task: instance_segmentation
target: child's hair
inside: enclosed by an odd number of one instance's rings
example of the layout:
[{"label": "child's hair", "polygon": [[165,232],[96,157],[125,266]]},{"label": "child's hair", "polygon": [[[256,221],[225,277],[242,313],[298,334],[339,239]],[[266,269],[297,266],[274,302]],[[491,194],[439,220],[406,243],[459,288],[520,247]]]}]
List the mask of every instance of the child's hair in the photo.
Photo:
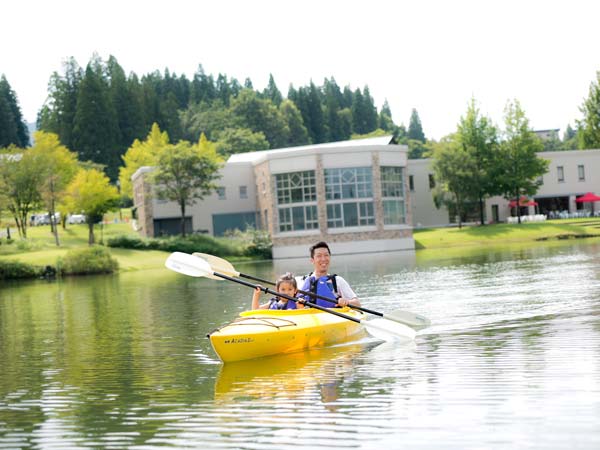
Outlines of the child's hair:
[{"label": "child's hair", "polygon": [[280,284],[284,282],[289,283],[291,283],[295,290],[296,288],[297,290],[297,282],[295,278],[292,273],[288,272],[279,277],[276,282],[276,289],[279,290]]}]

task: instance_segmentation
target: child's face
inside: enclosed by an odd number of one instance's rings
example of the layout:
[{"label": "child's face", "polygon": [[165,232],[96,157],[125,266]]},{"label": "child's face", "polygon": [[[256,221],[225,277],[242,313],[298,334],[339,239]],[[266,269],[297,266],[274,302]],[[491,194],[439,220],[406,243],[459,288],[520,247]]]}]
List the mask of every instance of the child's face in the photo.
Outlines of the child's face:
[{"label": "child's face", "polygon": [[296,289],[291,282],[281,282],[278,288],[278,292],[279,292],[286,295],[294,297],[296,293]]}]

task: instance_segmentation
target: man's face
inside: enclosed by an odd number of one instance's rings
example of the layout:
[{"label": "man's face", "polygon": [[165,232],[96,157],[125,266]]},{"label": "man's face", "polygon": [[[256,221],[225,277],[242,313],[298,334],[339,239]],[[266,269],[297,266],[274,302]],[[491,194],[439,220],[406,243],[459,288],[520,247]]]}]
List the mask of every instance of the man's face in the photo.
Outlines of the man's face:
[{"label": "man's face", "polygon": [[330,256],[329,252],[327,248],[318,248],[314,250],[314,252],[311,261],[315,269],[315,272],[322,273],[327,273],[329,269],[330,261]]}]

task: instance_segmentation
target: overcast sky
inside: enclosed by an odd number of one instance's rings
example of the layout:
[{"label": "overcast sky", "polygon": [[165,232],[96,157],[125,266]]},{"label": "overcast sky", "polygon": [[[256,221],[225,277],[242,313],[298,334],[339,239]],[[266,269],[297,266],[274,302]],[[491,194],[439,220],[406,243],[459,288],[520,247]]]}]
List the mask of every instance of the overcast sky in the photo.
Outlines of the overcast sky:
[{"label": "overcast sky", "polygon": [[340,86],[369,87],[378,109],[387,98],[395,123],[408,125],[412,108],[417,108],[426,137],[437,139],[454,131],[472,96],[478,101],[481,111],[501,126],[504,106],[509,99],[518,98],[534,129],[561,128],[581,118],[579,109],[600,66],[600,2],[592,0],[478,0],[389,0],[210,0],[102,0],[3,0],[0,10],[2,17],[2,44],[0,48],[0,74],[4,73],[18,98],[25,120],[33,122],[47,95],[47,85],[52,71],[62,73],[62,62],[72,55],[84,68],[95,51],[104,61],[113,54],[127,73],[143,74],[164,69],[191,79],[200,63],[207,74],[223,73],[242,82],[249,76],[257,90],[265,88],[270,72],[285,97],[290,83],[299,88],[313,81],[321,86],[325,77],[334,77]]}]

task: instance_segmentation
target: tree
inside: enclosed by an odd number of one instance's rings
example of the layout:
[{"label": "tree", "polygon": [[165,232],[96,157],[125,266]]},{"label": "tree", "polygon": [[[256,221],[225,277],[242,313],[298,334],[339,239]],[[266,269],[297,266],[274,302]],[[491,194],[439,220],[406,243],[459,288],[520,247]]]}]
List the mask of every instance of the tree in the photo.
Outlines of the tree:
[{"label": "tree", "polygon": [[388,103],[386,98],[380,112],[378,118],[378,128],[388,131],[393,132],[396,127],[395,126],[392,118],[392,114]]},{"label": "tree", "polygon": [[229,128],[216,133],[217,140],[216,145],[219,154],[224,157],[227,157],[232,154],[254,151],[265,150],[269,148],[269,144],[262,132],[253,132],[246,128]]},{"label": "tree", "polygon": [[270,74],[268,84],[263,93],[264,98],[269,99],[275,106],[279,107],[283,99],[281,93],[277,87],[272,74]]},{"label": "tree", "polygon": [[103,75],[104,69],[100,60],[97,56],[87,65],[84,78],[81,82],[78,94],[76,114],[74,118],[73,143],[72,149],[78,153],[80,160],[88,160],[105,165],[107,174],[112,180],[116,180],[120,163],[120,154],[118,147],[117,118],[109,96],[109,87]]},{"label": "tree", "polygon": [[299,110],[293,101],[287,99],[282,101],[279,106],[279,110],[285,121],[289,130],[289,139],[285,146],[295,146],[307,144],[309,143],[308,131],[303,122],[302,116]]},{"label": "tree", "polygon": [[66,191],[67,186],[73,178],[78,169],[77,162],[77,155],[69,150],[61,144],[56,134],[39,131],[35,133],[35,144],[28,152],[28,157],[35,159],[35,165],[40,169],[40,182],[38,188],[44,205],[49,215],[52,233],[54,234],[56,245],[60,245],[58,234],[57,225],[54,220],[58,203],[63,201]]},{"label": "tree", "polygon": [[459,227],[461,229],[467,206],[472,202],[472,185],[471,181],[472,175],[477,170],[475,161],[472,154],[468,152],[466,147],[461,145],[454,135],[443,139],[438,143],[432,143],[433,150],[432,165],[436,184],[433,190],[434,202],[438,208],[443,204],[451,211],[455,211]]},{"label": "tree", "polygon": [[469,196],[477,200],[479,205],[480,223],[485,225],[485,198],[499,193],[496,181],[493,177],[493,166],[495,162],[494,153],[497,148],[497,130],[488,118],[481,115],[474,99],[471,99],[466,115],[461,118],[455,136],[458,145],[462,146],[467,155],[474,161],[473,168],[468,186],[470,190]]},{"label": "tree", "polygon": [[75,148],[73,144],[73,133],[79,88],[83,75],[83,71],[74,58],[71,57],[63,63],[64,73],[64,77],[55,72],[51,75],[48,88],[48,96],[38,116],[37,129],[57,134],[62,143],[68,148]]},{"label": "tree", "polygon": [[238,96],[231,101],[231,111],[235,118],[236,128],[246,128],[255,132],[262,132],[268,141],[271,148],[276,148],[285,147],[289,140],[290,131],[284,118],[280,111],[270,100],[259,98],[256,92],[247,89],[243,89]]},{"label": "tree", "polygon": [[85,214],[89,232],[88,244],[92,246],[95,242],[94,231],[94,224],[102,220],[104,214],[109,211],[114,209],[118,206],[119,195],[116,187],[111,185],[108,177],[100,171],[95,169],[80,169],[77,173],[72,181],[67,188],[68,204],[69,211],[76,211]]},{"label": "tree", "polygon": [[[548,169],[549,161],[537,156],[537,152],[542,151],[544,145],[529,126],[529,122],[518,101],[514,100],[513,102],[508,102],[505,108],[505,127],[504,138],[501,143],[495,159],[494,170],[499,172],[495,178],[499,185],[499,189],[506,199],[514,198],[518,203],[522,195],[530,196],[536,193],[540,185],[539,179]],[[517,204],[517,212],[518,222],[521,223],[520,210]]]},{"label": "tree", "polygon": [[153,183],[155,187],[155,192],[158,198],[177,202],[180,208],[181,216],[181,234],[185,237],[185,217],[186,207],[195,204],[196,200],[201,200],[216,189],[214,181],[220,177],[218,171],[221,165],[221,160],[217,154],[215,145],[209,141],[202,135],[197,145],[193,145],[186,141],[181,141],[177,144],[171,146],[159,155],[158,162],[153,177]]},{"label": "tree", "polygon": [[417,110],[413,108],[411,114],[408,130],[408,139],[412,139],[420,141],[424,143],[426,140],[422,127],[422,126]]},{"label": "tree", "polygon": [[600,70],[596,74],[596,81],[590,84],[589,95],[580,108],[583,115],[583,119],[578,122],[579,147],[583,149],[600,148]]},{"label": "tree", "polygon": [[119,168],[119,183],[122,196],[133,198],[133,190],[131,182],[131,178],[138,169],[143,166],[155,166],[158,160],[158,156],[169,146],[169,137],[167,132],[161,132],[158,124],[154,123],[149,134],[144,141],[135,140],[133,144],[129,148],[122,158],[124,165]]},{"label": "tree", "polygon": [[7,208],[13,216],[20,236],[23,238],[27,238],[27,232],[28,218],[31,211],[39,205],[40,201],[40,194],[38,188],[41,181],[41,171],[35,158],[31,156],[30,152],[11,145],[0,153],[0,174],[1,184],[5,190],[4,195],[8,201]]},{"label": "tree", "polygon": [[7,147],[11,144],[23,148],[29,145],[29,134],[27,126],[23,119],[16,95],[9,84],[5,76],[3,74],[0,78],[0,147]]}]

